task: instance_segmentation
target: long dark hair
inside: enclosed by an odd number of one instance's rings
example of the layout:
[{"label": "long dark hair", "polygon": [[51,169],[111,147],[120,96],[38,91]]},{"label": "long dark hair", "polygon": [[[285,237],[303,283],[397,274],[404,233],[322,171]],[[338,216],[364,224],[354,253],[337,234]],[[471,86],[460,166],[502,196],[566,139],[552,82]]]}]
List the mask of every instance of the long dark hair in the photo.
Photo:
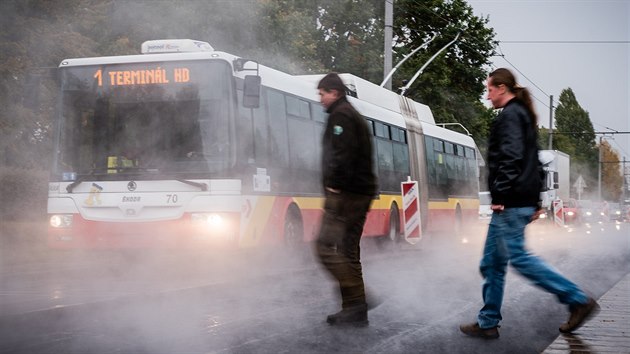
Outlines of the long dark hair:
[{"label": "long dark hair", "polygon": [[489,74],[490,81],[492,85],[497,87],[501,85],[505,85],[509,91],[515,95],[517,99],[523,103],[528,111],[532,119],[532,123],[535,129],[537,126],[537,115],[534,109],[531,95],[528,89],[517,84],[514,76],[511,71],[505,68],[499,68]]}]

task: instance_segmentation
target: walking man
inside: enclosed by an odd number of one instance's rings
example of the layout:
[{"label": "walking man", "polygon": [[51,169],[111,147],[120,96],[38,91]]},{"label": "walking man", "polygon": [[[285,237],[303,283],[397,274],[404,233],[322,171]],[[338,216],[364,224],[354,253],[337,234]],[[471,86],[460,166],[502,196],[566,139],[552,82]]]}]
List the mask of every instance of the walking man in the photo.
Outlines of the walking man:
[{"label": "walking man", "polygon": [[542,185],[539,169],[537,138],[537,119],[528,90],[517,85],[513,75],[508,69],[500,68],[491,73],[487,81],[488,98],[495,109],[503,109],[492,124],[488,147],[488,185],[491,193],[493,214],[490,222],[480,267],[480,271],[484,279],[482,290],[484,305],[478,314],[477,321],[471,324],[460,326],[460,330],[467,335],[489,339],[498,338],[506,271],[508,262],[520,273],[536,285],[557,296],[558,300],[569,307],[570,315],[568,321],[559,327],[560,332],[569,333],[580,327],[584,322],[598,311],[599,307],[595,300],[589,297],[576,285],[551,268],[539,258],[525,250],[524,230],[527,224],[536,219],[541,211],[538,207],[539,195]]},{"label": "walking man", "polygon": [[371,201],[377,192],[377,179],[374,173],[371,134],[366,121],[352,106],[346,98],[346,88],[338,74],[330,73],[319,82],[318,87],[321,102],[329,115],[327,121],[323,137],[322,165],[323,185],[325,189],[325,201],[323,218],[316,244],[316,251],[319,259],[328,272],[338,281],[342,299],[342,311],[327,317],[327,322],[331,325],[347,324],[357,326],[368,326],[367,307],[360,257],[360,241],[366,217]]}]

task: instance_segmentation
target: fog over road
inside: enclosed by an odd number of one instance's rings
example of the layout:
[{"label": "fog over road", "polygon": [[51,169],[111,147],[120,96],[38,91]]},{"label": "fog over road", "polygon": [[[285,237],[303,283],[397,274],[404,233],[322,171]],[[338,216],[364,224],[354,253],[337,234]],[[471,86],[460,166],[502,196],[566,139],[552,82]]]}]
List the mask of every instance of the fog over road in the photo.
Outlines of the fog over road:
[{"label": "fog over road", "polygon": [[[481,279],[478,270],[486,227],[478,224],[459,237],[443,234],[427,237],[421,246],[405,246],[384,252],[373,242],[363,242],[363,260],[365,281],[370,291],[385,302],[369,313],[370,327],[360,329],[331,327],[325,323],[326,315],[338,311],[339,301],[335,286],[307,252],[302,258],[289,255],[283,250],[221,250],[101,251],[59,252],[22,242],[3,242],[0,275],[0,353],[297,353],[405,353],[412,352],[447,353],[539,353],[557,337],[559,324],[566,320],[567,310],[552,296],[536,288],[512,271],[508,275],[500,340],[488,341],[465,337],[457,330],[460,323],[473,321],[481,304]],[[612,223],[574,229],[553,228],[534,225],[528,229],[528,247],[598,298],[630,271],[630,225]]]}]

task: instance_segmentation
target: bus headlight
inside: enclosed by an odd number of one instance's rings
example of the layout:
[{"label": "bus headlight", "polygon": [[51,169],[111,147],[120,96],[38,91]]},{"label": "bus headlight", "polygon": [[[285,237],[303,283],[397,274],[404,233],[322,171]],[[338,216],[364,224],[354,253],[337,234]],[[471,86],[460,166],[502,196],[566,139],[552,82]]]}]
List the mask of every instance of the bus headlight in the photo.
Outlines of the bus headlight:
[{"label": "bus headlight", "polygon": [[51,215],[49,222],[52,227],[55,228],[68,228],[72,227],[73,221],[73,215],[71,214],[54,214],[56,215]]},{"label": "bus headlight", "polygon": [[191,218],[194,222],[206,224],[208,227],[217,228],[223,227],[224,223],[224,220],[222,216],[218,214],[210,214],[192,213]]}]

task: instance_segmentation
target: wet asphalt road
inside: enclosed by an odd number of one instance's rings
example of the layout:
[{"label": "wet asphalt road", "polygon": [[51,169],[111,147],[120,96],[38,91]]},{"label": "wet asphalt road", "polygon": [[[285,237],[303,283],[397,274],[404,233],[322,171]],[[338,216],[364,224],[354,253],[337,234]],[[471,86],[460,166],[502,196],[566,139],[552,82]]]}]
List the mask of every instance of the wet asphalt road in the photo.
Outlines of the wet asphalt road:
[{"label": "wet asphalt road", "polygon": [[[473,321],[481,304],[481,280],[477,267],[481,255],[484,226],[469,228],[462,238],[444,233],[428,238],[419,246],[406,246],[387,251],[380,250],[373,241],[363,244],[364,277],[371,292],[384,302],[370,313],[370,326],[362,329],[330,327],[325,322],[326,315],[338,311],[339,304],[335,286],[308,254],[300,259],[277,250],[220,251],[202,250],[189,251],[77,252],[53,252],[26,244],[3,244],[0,262],[0,353],[445,353],[539,353],[556,338],[558,325],[566,319],[567,311],[550,295],[536,288],[511,270],[508,275],[500,340],[490,341],[467,338],[458,332],[459,323]],[[598,298],[630,271],[630,225],[602,224],[591,228],[557,229],[533,225],[528,231],[529,248]]]}]

